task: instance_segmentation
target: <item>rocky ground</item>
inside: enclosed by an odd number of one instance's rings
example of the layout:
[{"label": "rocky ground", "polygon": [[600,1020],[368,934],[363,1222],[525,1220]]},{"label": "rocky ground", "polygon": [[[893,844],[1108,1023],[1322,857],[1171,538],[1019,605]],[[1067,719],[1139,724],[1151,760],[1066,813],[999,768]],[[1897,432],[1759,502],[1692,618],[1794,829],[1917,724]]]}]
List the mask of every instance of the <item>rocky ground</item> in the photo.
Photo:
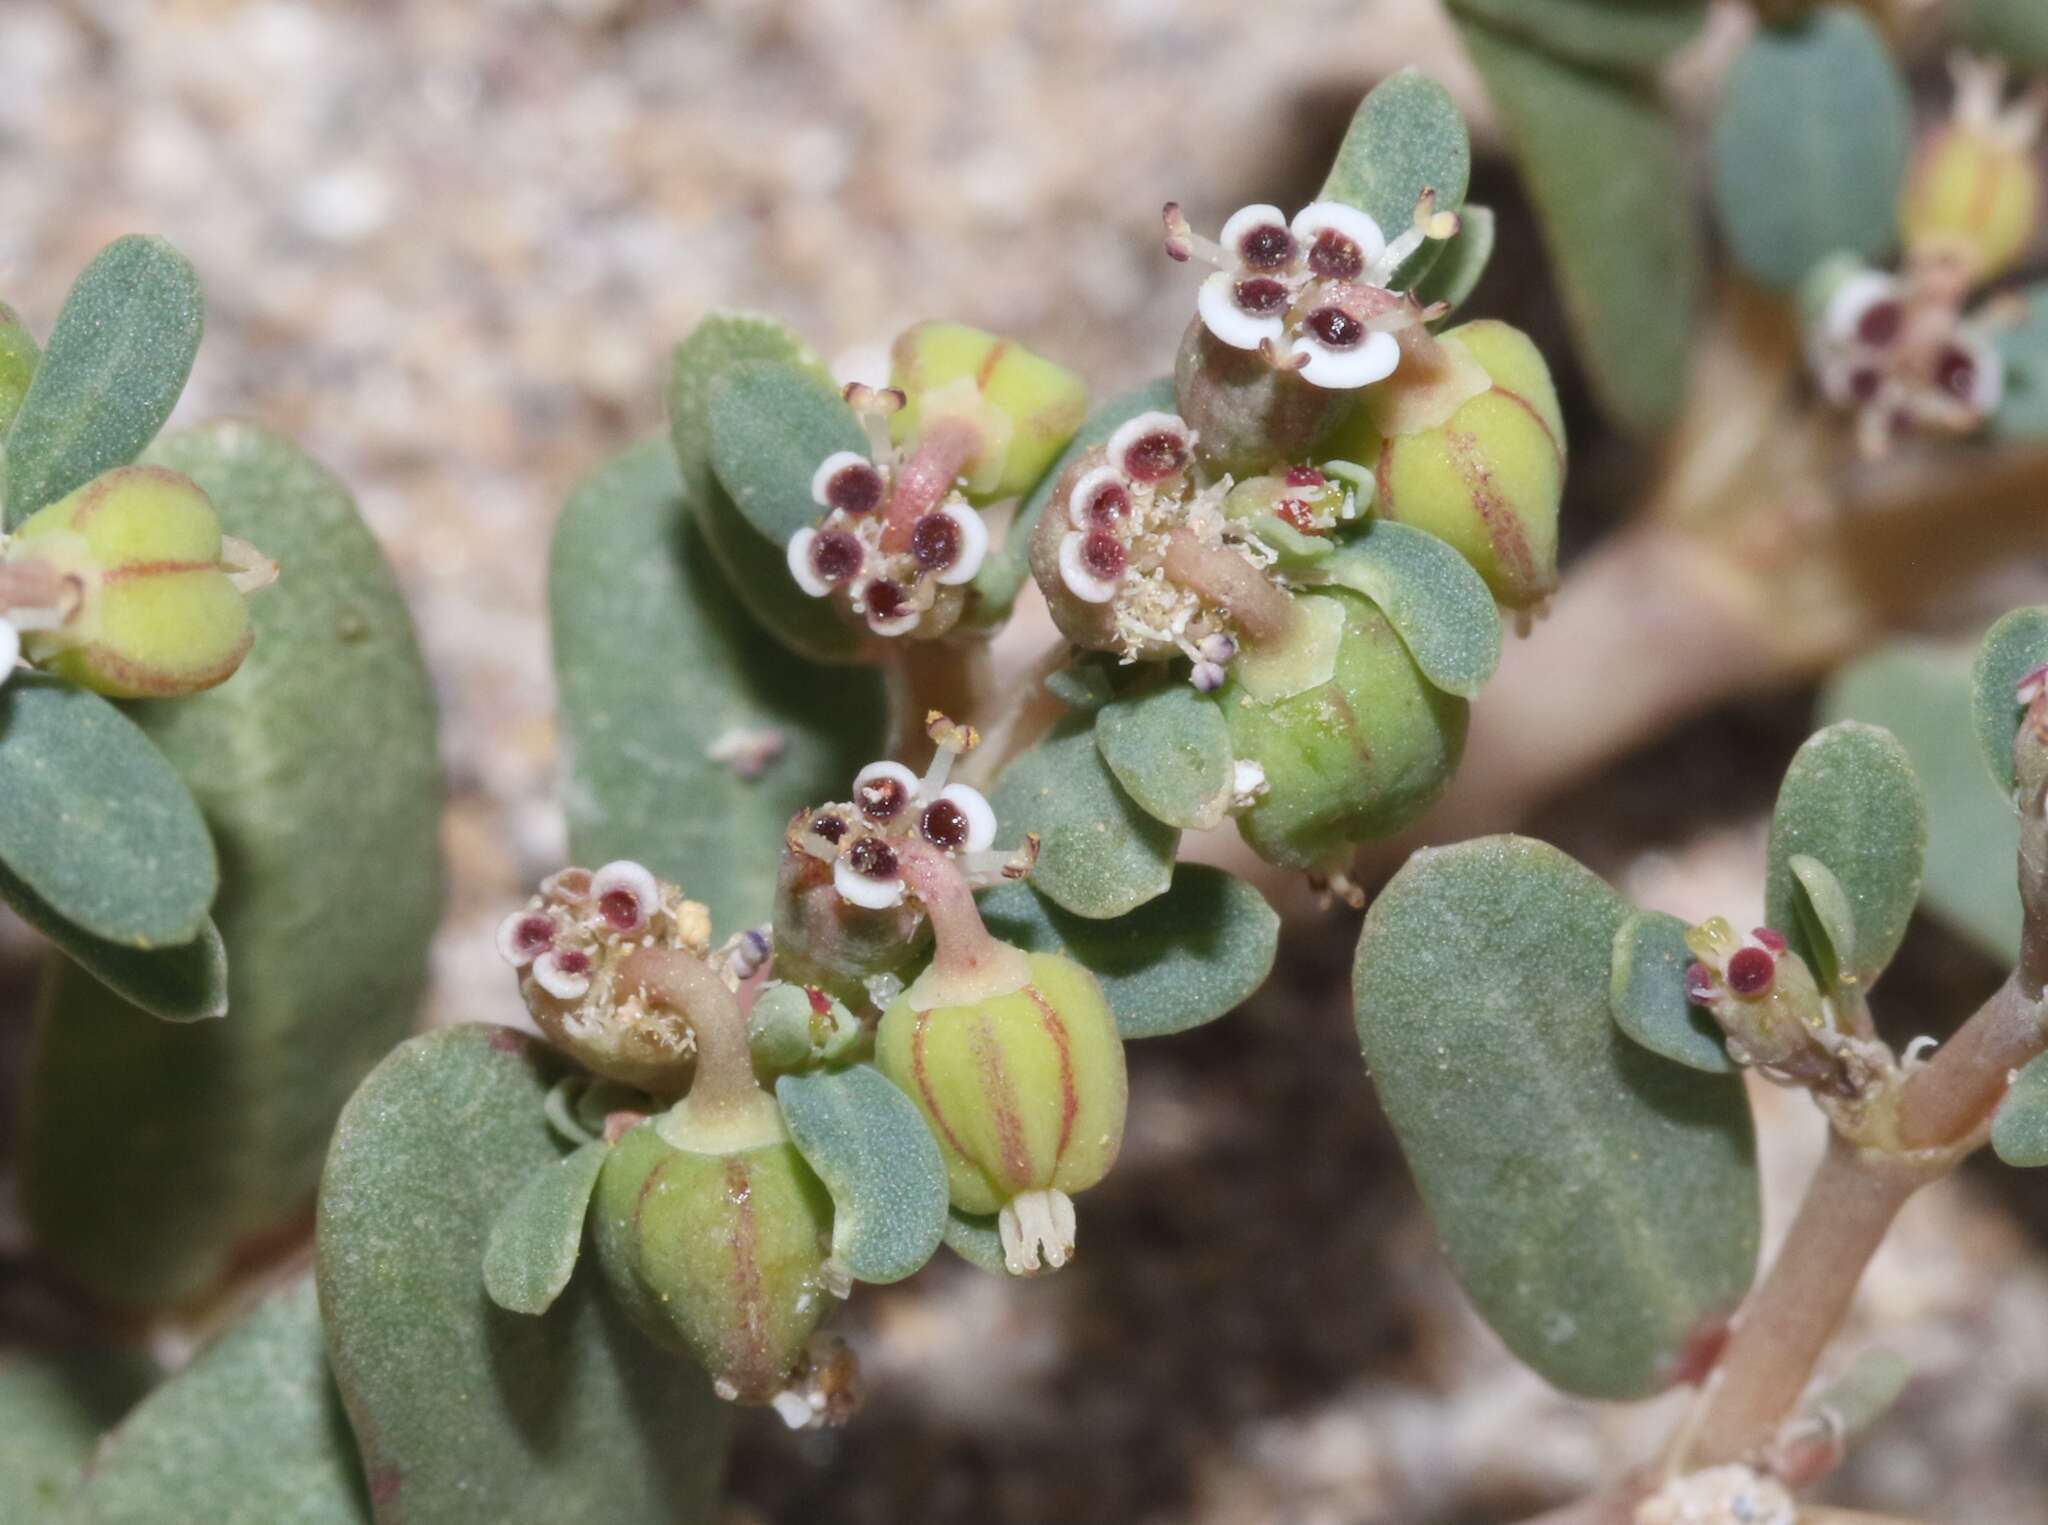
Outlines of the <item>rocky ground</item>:
[{"label": "rocky ground", "polygon": [[[1205,227],[1248,200],[1306,200],[1356,95],[1400,62],[1421,61],[1477,108],[1476,90],[1429,0],[1110,0],[1071,6],[1020,0],[466,0],[376,5],[284,0],[12,0],[0,9],[0,294],[45,329],[74,270],[105,240],[132,229],[163,233],[197,261],[209,288],[209,332],[184,412],[249,414],[292,431],[355,485],[410,594],[444,705],[453,893],[435,970],[434,1020],[511,1019],[513,997],[488,943],[502,906],[561,853],[542,586],[548,526],[565,489],[612,448],[658,426],[667,346],[714,304],[774,310],[834,355],[878,345],[910,319],[945,314],[1019,334],[1113,389],[1161,369],[1190,308],[1192,278],[1158,253],[1157,205],[1176,196]],[[1568,1403],[1513,1366],[1450,1283],[1359,1065],[1342,989],[1354,921],[1337,915],[1294,929],[1282,979],[1230,1023],[1137,1053],[1128,1158],[1085,1206],[1083,1259],[1051,1281],[1006,1287],[952,1263],[856,1301],[851,1325],[873,1397],[852,1429],[800,1439],[753,1420],[736,1453],[734,1521],[1107,1522],[1323,1525],[1510,1521],[1645,1453],[1671,1415]],[[2048,1213],[2037,1186],[1985,1169],[1916,1201],[1864,1288],[1853,1338],[1910,1353],[1922,1375],[1839,1484],[1844,1501],[1970,1525],[2048,1523]],[[1807,695],[1708,719],[1551,809],[1535,827],[1667,910],[1751,912],[1772,780],[1804,730]],[[1479,304],[1559,342],[1542,269],[1504,168],[1480,169],[1509,241]],[[1920,1026],[1967,1007],[1996,974],[1930,929],[1916,936],[1891,987]],[[1640,462],[1577,408],[1574,417],[1581,533],[1621,509]],[[1782,1211],[1819,1146],[1814,1120],[1776,1093],[1761,1098],[1772,1200]]]}]

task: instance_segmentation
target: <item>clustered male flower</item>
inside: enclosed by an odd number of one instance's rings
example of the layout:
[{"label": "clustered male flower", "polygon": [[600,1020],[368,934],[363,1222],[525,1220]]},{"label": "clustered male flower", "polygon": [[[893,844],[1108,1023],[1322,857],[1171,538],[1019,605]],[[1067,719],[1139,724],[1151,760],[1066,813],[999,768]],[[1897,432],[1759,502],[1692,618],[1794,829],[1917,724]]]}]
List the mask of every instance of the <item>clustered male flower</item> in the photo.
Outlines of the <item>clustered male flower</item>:
[{"label": "clustered male flower", "polygon": [[819,464],[811,482],[812,499],[826,511],[817,525],[799,530],[786,546],[789,572],[806,594],[835,601],[877,636],[934,638],[952,628],[962,613],[966,588],[980,569],[989,545],[988,527],[954,482],[931,483],[889,442],[888,419],[907,404],[903,390],[854,384],[843,393],[870,433],[872,459],[854,451],[837,451]]},{"label": "clustered male flower", "polygon": [[1434,315],[1410,294],[1389,289],[1395,274],[1424,241],[1447,239],[1460,227],[1457,214],[1436,211],[1434,192],[1423,193],[1411,227],[1390,243],[1370,214],[1338,201],[1314,201],[1289,220],[1275,205],[1255,204],[1240,209],[1224,223],[1219,242],[1194,234],[1177,202],[1165,207],[1166,251],[1178,262],[1197,257],[1217,268],[1203,282],[1197,297],[1198,316],[1207,331],[1226,346],[1262,354],[1277,369],[1297,372],[1304,381],[1327,390],[1351,390],[1386,379],[1401,363],[1400,331],[1424,324]]},{"label": "clustered male flower", "polygon": [[619,965],[637,949],[650,946],[684,951],[707,959],[712,929],[708,907],[690,899],[637,862],[619,859],[595,870],[570,867],[548,876],[524,908],[504,918],[496,933],[499,954],[518,972],[520,991],[536,1023],[548,1037],[599,1075],[652,1090],[672,1090],[695,1057],[695,1045],[686,1016],[649,1001],[644,991],[620,978]]}]

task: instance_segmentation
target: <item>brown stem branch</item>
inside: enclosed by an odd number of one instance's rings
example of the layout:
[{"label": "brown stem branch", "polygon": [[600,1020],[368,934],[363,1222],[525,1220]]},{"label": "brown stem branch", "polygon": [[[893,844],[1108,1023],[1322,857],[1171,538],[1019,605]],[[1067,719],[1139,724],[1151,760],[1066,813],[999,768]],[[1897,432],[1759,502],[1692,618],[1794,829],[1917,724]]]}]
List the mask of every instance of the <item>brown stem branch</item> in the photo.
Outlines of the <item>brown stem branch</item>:
[{"label": "brown stem branch", "polygon": [[896,472],[887,510],[881,548],[893,554],[908,550],[916,523],[945,500],[970,459],[983,447],[981,433],[963,419],[935,421],[925,429],[914,454]]},{"label": "brown stem branch", "polygon": [[1055,638],[1024,670],[1006,681],[1006,704],[982,731],[980,745],[957,764],[952,777],[986,792],[1010,762],[1037,743],[1068,711],[1067,706],[1045,689],[1046,680],[1071,662],[1073,647],[1063,638]]},{"label": "brown stem branch", "polygon": [[987,643],[979,639],[900,642],[883,671],[891,708],[887,756],[919,770],[930,762],[934,747],[927,732],[928,718],[934,711],[956,719],[971,717],[981,708],[991,685]]}]

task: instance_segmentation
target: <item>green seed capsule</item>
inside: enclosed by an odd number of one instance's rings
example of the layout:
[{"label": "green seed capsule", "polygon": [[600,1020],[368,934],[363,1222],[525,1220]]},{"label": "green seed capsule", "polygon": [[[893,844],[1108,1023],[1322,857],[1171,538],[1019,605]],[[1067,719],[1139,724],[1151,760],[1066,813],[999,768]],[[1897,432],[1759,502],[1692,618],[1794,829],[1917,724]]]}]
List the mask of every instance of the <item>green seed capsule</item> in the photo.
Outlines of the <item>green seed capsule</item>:
[{"label": "green seed capsule", "polygon": [[1088,970],[1062,955],[1031,954],[1029,982],[1019,990],[971,1004],[917,1010],[910,992],[888,1011],[877,1034],[877,1065],[919,1106],[938,1140],[947,1166],[952,1204],[965,1214],[1000,1214],[1004,1244],[1013,1273],[1064,1264],[1073,1247],[1072,1195],[1100,1181],[1114,1162],[1122,1137],[1128,1091],[1122,1043],[1100,985]]},{"label": "green seed capsule", "polygon": [[922,909],[912,901],[882,909],[867,909],[848,902],[835,891],[831,865],[797,848],[788,847],[779,865],[773,914],[776,977],[795,985],[818,986],[858,1010],[871,1009],[864,983],[870,978],[899,971],[930,946],[930,930]]},{"label": "green seed capsule", "polygon": [[1276,370],[1259,352],[1235,348],[1216,339],[1198,318],[1189,326],[1176,360],[1175,385],[1179,415],[1196,431],[1196,455],[1211,474],[1228,473],[1241,479],[1306,459],[1352,408],[1356,393],[1316,387],[1292,371]]},{"label": "green seed capsule", "polygon": [[808,1341],[834,1302],[825,1270],[832,1224],[831,1197],[791,1143],[772,1134],[721,1149],[676,1147],[654,1118],[622,1135],[600,1173],[592,1218],[599,1260],[613,1294],[639,1326],[661,1344],[687,1352],[705,1368],[721,1398],[740,1403],[766,1404],[788,1385]]},{"label": "green seed capsule", "polygon": [[973,420],[985,443],[963,472],[968,499],[979,505],[1028,492],[1058,456],[1086,416],[1086,385],[1078,375],[1003,337],[957,323],[928,321],[903,332],[892,349],[891,385],[905,393],[905,405],[891,422],[891,435],[900,447],[915,441],[932,418],[961,413]]},{"label": "green seed capsule", "polygon": [[[1469,706],[1427,682],[1389,622],[1369,601],[1349,590],[1298,595],[1307,637],[1342,621],[1327,678],[1318,676],[1311,652],[1298,664],[1312,682],[1283,697],[1271,698],[1266,673],[1236,662],[1219,697],[1237,759],[1263,768],[1266,790],[1237,820],[1244,839],[1266,861],[1288,868],[1313,869],[1339,859],[1352,844],[1389,834],[1412,821],[1437,798],[1460,760]],[[1262,659],[1270,670],[1290,661],[1290,652]]]}]

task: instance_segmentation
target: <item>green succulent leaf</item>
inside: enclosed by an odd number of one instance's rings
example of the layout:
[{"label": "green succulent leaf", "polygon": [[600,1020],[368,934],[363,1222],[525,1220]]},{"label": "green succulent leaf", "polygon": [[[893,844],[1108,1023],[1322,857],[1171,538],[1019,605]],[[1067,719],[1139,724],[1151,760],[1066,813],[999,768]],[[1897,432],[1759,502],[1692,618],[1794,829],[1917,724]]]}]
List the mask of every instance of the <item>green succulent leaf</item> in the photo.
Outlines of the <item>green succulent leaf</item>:
[{"label": "green succulent leaf", "polygon": [[1214,700],[1168,675],[1164,680],[1114,699],[1097,711],[1094,738],[1103,760],[1131,799],[1149,814],[1168,825],[1191,830],[1209,829],[1221,823],[1231,803],[1234,787],[1234,761],[1227,726]]},{"label": "green succulent leaf", "polygon": [[1822,992],[1831,992],[1841,983],[1842,971],[1857,969],[1855,914],[1846,890],[1823,862],[1810,856],[1796,853],[1787,862],[1796,885],[1791,902],[1795,922],[1800,932],[1802,946],[1812,951],[1812,971]]},{"label": "green succulent leaf", "polygon": [[[1465,122],[1444,86],[1410,66],[1382,81],[1359,104],[1317,199],[1341,201],[1367,212],[1391,240],[1410,228],[1419,199],[1426,190],[1434,190],[1438,210],[1455,211],[1462,207],[1470,175],[1470,144]],[[1441,245],[1427,245],[1408,260],[1389,284],[1410,285],[1442,255]]]},{"label": "green succulent leaf", "polygon": [[1741,1079],[1705,1076],[1642,1050],[1610,1021],[1610,952],[1629,909],[1603,882],[1554,848],[1521,838],[1489,838],[1416,854],[1381,893],[1365,920],[1353,983],[1358,1025],[1367,1063],[1454,1269],[1481,1312],[1520,1359],[1566,1392],[1607,1399],[1644,1398],[1670,1382],[1690,1335],[1735,1308],[1753,1277],[1760,1231],[1753,1129]]},{"label": "green succulent leaf", "polygon": [[1969,48],[1998,54],[2011,64],[2026,69],[2048,68],[2048,13],[2034,0],[1960,0],[1949,21],[1956,42]]},{"label": "green succulent leaf", "polygon": [[716,1520],[727,1416],[699,1370],[641,1338],[591,1276],[574,1281],[543,1318],[523,1318],[498,1311],[483,1294],[481,1267],[491,1224],[532,1173],[560,1158],[543,1107],[562,1064],[544,1045],[507,1029],[469,1025],[433,1032],[400,1045],[368,1078],[342,1114],[321,1186],[317,1272],[329,1357],[363,1456],[378,1525],[497,1525],[512,1519],[604,1520],[610,1525],[695,1525]]},{"label": "green succulent leaf", "polygon": [[944,1234],[944,1245],[959,1257],[983,1271],[1007,1280],[1010,1276],[996,1215],[970,1215],[954,1210],[949,1212]]},{"label": "green succulent leaf", "polygon": [[1115,691],[1101,664],[1091,661],[1082,661],[1050,674],[1044,681],[1045,690],[1068,709],[1084,712],[1097,712],[1115,697]]},{"label": "green succulent leaf", "polygon": [[675,350],[667,396],[671,440],[681,478],[681,498],[742,605],[777,641],[812,661],[842,664],[858,660],[864,639],[841,620],[827,602],[806,596],[788,574],[784,541],[774,541],[758,531],[733,502],[713,472],[709,412],[711,394],[726,371],[747,362],[762,361],[799,368],[821,388],[831,383],[823,364],[794,332],[775,319],[746,313],[720,312],[707,316]]},{"label": "green succulent leaf", "polygon": [[1484,23],[1525,46],[1592,69],[1644,76],[1653,73],[1676,51],[1698,34],[1706,20],[1706,0],[1448,0],[1454,14]]},{"label": "green succulent leaf", "polygon": [[1998,1157],[2009,1165],[2026,1168],[2048,1167],[2048,1055],[2042,1055],[2025,1066],[2012,1083],[1994,1118],[1991,1142]]},{"label": "green succulent leaf", "polygon": [[509,1312],[531,1315],[545,1314],[569,1284],[579,1258],[588,1206],[610,1145],[600,1137],[530,1174],[493,1222],[482,1260],[484,1287],[494,1304]]},{"label": "green succulent leaf", "polygon": [[226,1014],[229,996],[225,947],[212,920],[203,921],[199,936],[180,946],[143,950],[93,937],[56,914],[30,888],[0,865],[0,898],[67,957],[118,996],[152,1016],[174,1023],[218,1018]]},{"label": "green succulent leaf", "polygon": [[1820,260],[1842,251],[1874,260],[1890,252],[1898,239],[1898,201],[1911,148],[1912,116],[1905,82],[1876,26],[1854,7],[1838,4],[1823,7],[1794,25],[1758,28],[1733,65],[1713,121],[1711,147],[1713,201],[1736,261],[1748,274],[1777,291],[1791,291]]},{"label": "green succulent leaf", "polygon": [[1980,646],[1971,675],[1971,705],[1974,729],[1984,762],[1999,790],[2010,799],[2016,786],[2014,750],[2024,708],[2016,696],[2021,681],[2048,661],[2048,606],[2013,609],[1993,624]]},{"label": "green succulent leaf", "polygon": [[112,1432],[94,1459],[89,1480],[65,1525],[370,1525],[371,1505],[346,1419],[328,1372],[314,1287],[310,1276],[271,1296],[148,1397]]},{"label": "green succulent leaf", "polygon": [[14,1525],[57,1525],[74,1518],[66,1508],[82,1486],[84,1468],[100,1438],[151,1388],[158,1374],[154,1363],[141,1352],[120,1348],[84,1347],[49,1350],[13,1349],[0,1358],[0,1472],[0,1517]]},{"label": "green succulent leaf", "polygon": [[[1705,255],[1690,198],[1673,192],[1689,180],[1685,146],[1673,117],[1648,85],[1557,60],[1488,25],[1466,21],[1460,29],[1468,52],[1488,86],[1533,201],[1582,356],[1604,413],[1630,432],[1649,433],[1672,421],[1684,398],[1695,310],[1704,279]],[[1624,13],[1615,4],[1599,3],[1592,10],[1613,21]],[[1521,0],[1487,0],[1487,17]],[[1481,8],[1467,2],[1458,14],[1472,16]]]},{"label": "green succulent leaf", "polygon": [[1490,263],[1496,241],[1496,218],[1492,208],[1468,202],[1461,210],[1461,229],[1444,247],[1416,288],[1417,300],[1426,307],[1441,302],[1447,309],[1446,320],[1470,298]]},{"label": "green succulent leaf", "polygon": [[[2008,296],[2015,319],[1999,326],[1988,336],[2004,362],[2005,378],[2000,402],[1988,423],[1991,433],[2001,439],[2023,441],[2048,440],[2048,282],[2038,282]],[[2048,11],[2042,15],[2044,63],[2048,63]]]},{"label": "green succulent leaf", "polygon": [[1840,970],[1844,979],[1868,989],[1898,950],[1919,894],[1927,836],[1927,817],[1923,792],[1906,751],[1888,731],[1858,722],[1842,722],[1819,732],[1799,748],[1781,785],[1770,832],[1765,916],[1812,969],[1823,967],[1828,955],[1817,947],[1795,904],[1798,882],[1791,861],[1800,855],[1816,859],[1831,870],[1845,896],[1854,931],[1855,959]]},{"label": "green succulent leaf", "polygon": [[1096,920],[1066,912],[1027,884],[1006,884],[987,892],[980,901],[985,922],[996,936],[1032,952],[1064,952],[1089,969],[1100,982],[1125,1040],[1168,1035],[1201,1026],[1234,1011],[1265,982],[1275,959],[1280,919],[1255,887],[1212,866],[1178,864],[1167,892],[1115,920]]},{"label": "green succulent leaf", "polygon": [[1168,890],[1180,831],[1148,815],[1119,785],[1094,742],[1092,715],[1074,715],[1058,723],[1041,744],[1004,770],[991,802],[1001,826],[1000,846],[1015,849],[1029,833],[1040,837],[1041,853],[1030,881],[1059,905],[1080,916],[1101,919],[1120,917]]},{"label": "green succulent leaf", "polygon": [[1621,1031],[1648,1051],[1700,1072],[1719,1075],[1736,1074],[1738,1067],[1728,1054],[1723,1034],[1709,1013],[1691,1003],[1686,990],[1686,972],[1694,958],[1684,940],[1685,922],[1661,912],[1639,911],[1625,917],[1614,938],[1610,979],[1610,1012]]},{"label": "green succulent leaf", "polygon": [[1463,556],[1436,536],[1400,523],[1376,519],[1365,534],[1350,541],[1318,565],[1318,578],[1364,593],[1386,615],[1425,677],[1437,687],[1458,697],[1474,698],[1497,669],[1502,647],[1500,617],[1486,583]]},{"label": "green succulent leaf", "polygon": [[1987,782],[1972,703],[1972,650],[1921,642],[1895,642],[1838,671],[1822,694],[1821,719],[1829,722],[1852,719],[1888,728],[1907,750],[1916,774],[1927,784],[1928,836],[1922,905],[1929,914],[1999,961],[2009,964],[2017,957],[2023,920],[2016,875],[2019,826],[2010,803],[2010,782],[1997,787]]},{"label": "green succulent leaf", "polygon": [[31,513],[111,469],[132,462],[163,427],[186,383],[200,343],[204,304],[196,272],[186,260],[161,239],[129,235],[109,245],[92,260],[71,288],[6,438],[6,527],[12,529]]},{"label": "green succulent leaf", "polygon": [[214,843],[186,784],[141,728],[100,696],[51,679],[23,673],[0,689],[0,866],[9,871],[0,893],[18,881],[41,903],[42,916],[60,918],[92,937],[142,950],[181,946],[200,934],[219,884]]},{"label": "green succulent leaf", "polygon": [[[618,857],[641,861],[711,907],[716,924],[733,929],[768,919],[781,832],[796,809],[842,795],[852,777],[883,745],[886,706],[878,674],[823,669],[793,657],[767,641],[732,595],[686,514],[676,465],[657,440],[632,448],[591,477],[573,495],[555,531],[550,568],[550,603],[566,756],[564,790],[573,856],[591,867]],[[782,749],[756,778],[708,753],[722,739],[742,739],[749,730],[779,737]]]},{"label": "green succulent leaf", "polygon": [[781,1076],[774,1087],[793,1143],[833,1197],[833,1256],[856,1280],[887,1284],[907,1278],[930,1260],[940,1246],[949,1210],[946,1168],[937,1145],[915,1104],[876,1069],[863,1063],[843,1070]]},{"label": "green succulent leaf", "polygon": [[171,1026],[155,1021],[69,966],[56,969],[46,995],[26,1079],[23,1191],[41,1250],[71,1278],[112,1303],[149,1305],[203,1293],[249,1241],[268,1239],[300,1218],[312,1199],[329,1130],[350,1090],[413,1024],[440,905],[439,774],[432,693],[396,581],[341,483],[285,439],[253,425],[224,422],[165,438],[148,458],[194,478],[212,497],[227,531],[260,546],[286,569],[278,585],[250,600],[257,640],[236,677],[204,695],[133,705],[133,716],[189,784],[227,866],[213,918],[228,954],[228,1021]]},{"label": "green succulent leaf", "polygon": [[762,359],[735,362],[724,367],[712,382],[706,412],[710,433],[710,458],[714,474],[748,522],[767,539],[781,547],[799,531],[815,524],[822,512],[811,496],[812,477],[825,458],[845,450],[867,457],[870,445],[857,417],[833,385],[797,361]]}]

